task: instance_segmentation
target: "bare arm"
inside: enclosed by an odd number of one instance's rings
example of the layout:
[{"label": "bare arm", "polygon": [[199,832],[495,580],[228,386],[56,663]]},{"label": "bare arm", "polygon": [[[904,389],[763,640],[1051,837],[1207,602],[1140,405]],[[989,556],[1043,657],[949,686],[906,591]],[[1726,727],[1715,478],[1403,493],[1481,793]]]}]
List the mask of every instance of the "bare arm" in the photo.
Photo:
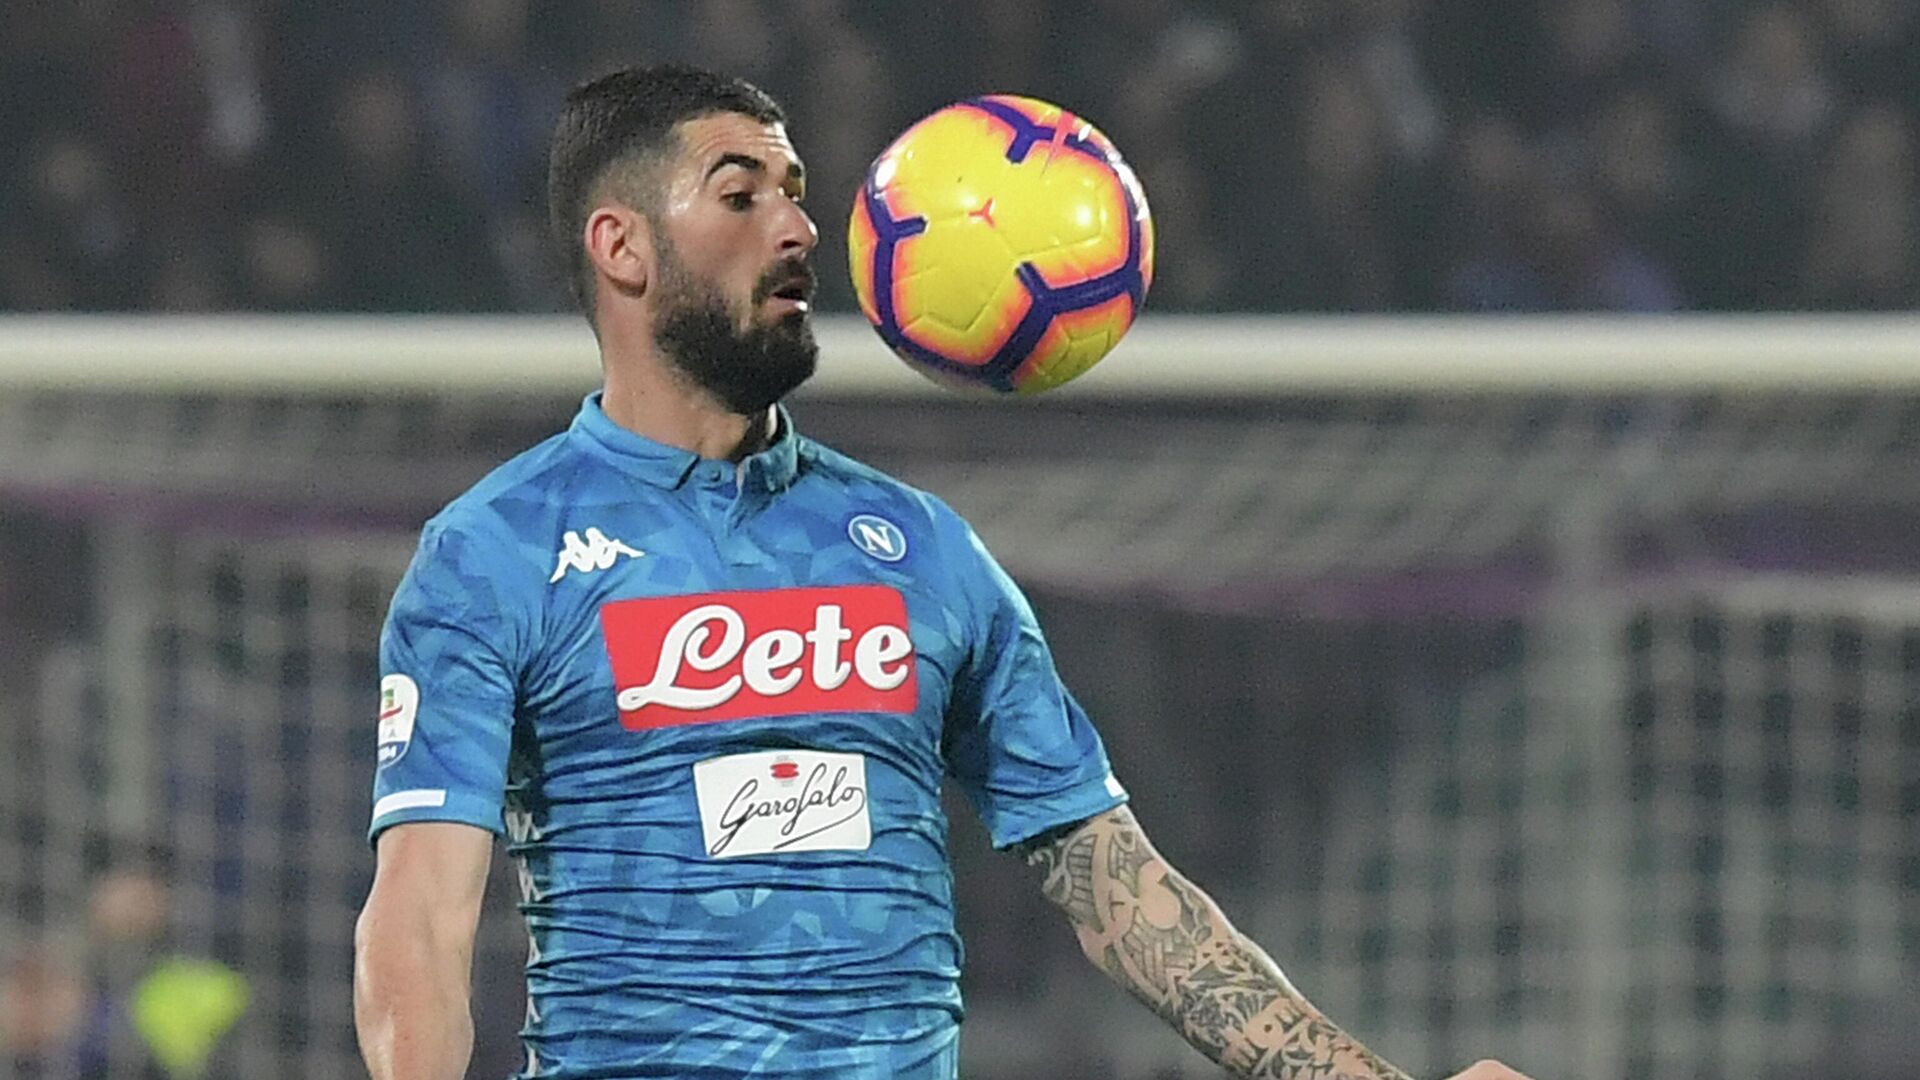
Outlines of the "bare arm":
[{"label": "bare arm", "polygon": [[1027,848],[1028,861],[1044,870],[1044,894],[1067,913],[1086,955],[1113,979],[1176,1028],[1194,1048],[1239,1076],[1283,1080],[1408,1080],[1407,1075],[1350,1038],[1300,995],[1262,949],[1236,930],[1210,898],[1166,863],[1154,849],[1127,808],[1121,807]]},{"label": "bare arm", "polygon": [[424,822],[395,826],[379,836],[375,882],[356,927],[355,1018],[361,1049],[373,1080],[459,1080],[465,1075],[474,1042],[469,1000],[473,946],[492,849],[493,836],[481,829],[454,823]]}]

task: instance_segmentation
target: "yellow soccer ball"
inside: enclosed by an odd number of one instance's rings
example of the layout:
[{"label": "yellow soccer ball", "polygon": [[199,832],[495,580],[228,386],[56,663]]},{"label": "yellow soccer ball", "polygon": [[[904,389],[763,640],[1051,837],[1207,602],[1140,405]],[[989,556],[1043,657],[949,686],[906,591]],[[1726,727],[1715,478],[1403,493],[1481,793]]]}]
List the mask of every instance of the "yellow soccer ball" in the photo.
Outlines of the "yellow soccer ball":
[{"label": "yellow soccer ball", "polygon": [[1088,370],[1109,352],[1134,321],[1153,277],[1154,232],[1145,192],[1112,143],[1090,123],[1057,106],[1027,97],[996,95],[959,102],[936,111],[909,128],[873,162],[855,200],[849,234],[851,273],[861,310],[891,349],[917,371],[947,386],[1030,395],[1063,384]]}]

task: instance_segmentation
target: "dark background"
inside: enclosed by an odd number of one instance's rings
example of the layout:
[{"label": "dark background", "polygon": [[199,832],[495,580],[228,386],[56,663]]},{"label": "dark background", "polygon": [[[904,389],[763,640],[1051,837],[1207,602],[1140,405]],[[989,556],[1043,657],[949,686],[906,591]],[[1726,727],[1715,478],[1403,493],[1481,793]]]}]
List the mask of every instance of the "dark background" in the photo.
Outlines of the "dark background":
[{"label": "dark background", "polygon": [[9,2],[0,13],[0,310],[552,310],[566,306],[542,238],[545,137],[566,86],[623,64],[681,58],[752,78],[787,104],[796,144],[812,168],[829,306],[851,306],[842,264],[844,221],[860,172],[898,130],[941,103],[986,92],[1021,92],[1054,100],[1101,125],[1138,169],[1162,226],[1155,308],[1252,311],[1908,309],[1920,304],[1914,125],[1920,114],[1920,23],[1911,0],[1270,0],[1100,0],[854,3],[843,0],[458,0],[405,4],[366,0]]}]

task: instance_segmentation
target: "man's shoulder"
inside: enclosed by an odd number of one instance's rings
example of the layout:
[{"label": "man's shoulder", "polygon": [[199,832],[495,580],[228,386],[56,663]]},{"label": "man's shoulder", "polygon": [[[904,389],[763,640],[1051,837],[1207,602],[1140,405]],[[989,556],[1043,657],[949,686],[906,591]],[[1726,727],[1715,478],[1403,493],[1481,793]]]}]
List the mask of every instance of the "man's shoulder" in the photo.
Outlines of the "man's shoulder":
[{"label": "man's shoulder", "polygon": [[937,495],[902,480],[876,467],[819,442],[808,440],[802,453],[808,463],[805,469],[807,477],[820,485],[836,489],[855,501],[885,504],[903,513],[937,522],[944,526],[961,522],[959,515]]},{"label": "man's shoulder", "polygon": [[544,529],[548,518],[576,499],[600,477],[594,457],[581,451],[567,432],[560,432],[501,463],[445,506],[432,521],[443,527],[478,529],[496,528],[518,533],[529,528]]},{"label": "man's shoulder", "polygon": [[[969,523],[938,495],[904,481],[880,469],[824,445],[812,443],[806,448],[806,499],[817,509],[824,503],[844,519],[838,524],[864,549],[876,542],[883,545],[878,557],[887,560],[884,538],[888,524],[902,531],[902,540],[910,550],[923,542],[948,573],[969,576],[980,563],[978,541]],[[877,516],[878,522],[863,520]]]},{"label": "man's shoulder", "polygon": [[482,549],[499,558],[511,558],[523,548],[525,557],[538,562],[550,556],[550,536],[569,499],[578,498],[580,484],[591,481],[596,471],[586,466],[590,459],[571,446],[565,431],[549,438],[503,462],[448,503],[427,522],[422,535],[428,542],[456,542],[465,547]]}]

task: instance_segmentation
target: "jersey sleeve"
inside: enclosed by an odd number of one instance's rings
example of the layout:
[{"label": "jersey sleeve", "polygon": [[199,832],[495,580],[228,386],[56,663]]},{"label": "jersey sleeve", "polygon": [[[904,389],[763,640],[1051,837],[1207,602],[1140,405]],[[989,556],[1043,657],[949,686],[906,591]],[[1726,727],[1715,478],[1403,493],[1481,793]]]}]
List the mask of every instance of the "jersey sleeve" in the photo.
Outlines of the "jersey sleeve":
[{"label": "jersey sleeve", "polygon": [[971,640],[964,668],[957,672],[946,728],[948,770],[980,815],[996,848],[1009,847],[1057,827],[1096,815],[1127,801],[1125,791],[1114,777],[1101,739],[1088,717],[1058,676],[1049,648],[1026,598],[969,528],[962,524],[967,548],[963,572],[971,608]]},{"label": "jersey sleeve", "polygon": [[512,603],[499,591],[503,574],[489,572],[486,540],[430,524],[394,597],[380,641],[381,701],[370,841],[392,825],[420,821],[460,822],[502,833],[502,812],[518,685],[517,638]]}]

